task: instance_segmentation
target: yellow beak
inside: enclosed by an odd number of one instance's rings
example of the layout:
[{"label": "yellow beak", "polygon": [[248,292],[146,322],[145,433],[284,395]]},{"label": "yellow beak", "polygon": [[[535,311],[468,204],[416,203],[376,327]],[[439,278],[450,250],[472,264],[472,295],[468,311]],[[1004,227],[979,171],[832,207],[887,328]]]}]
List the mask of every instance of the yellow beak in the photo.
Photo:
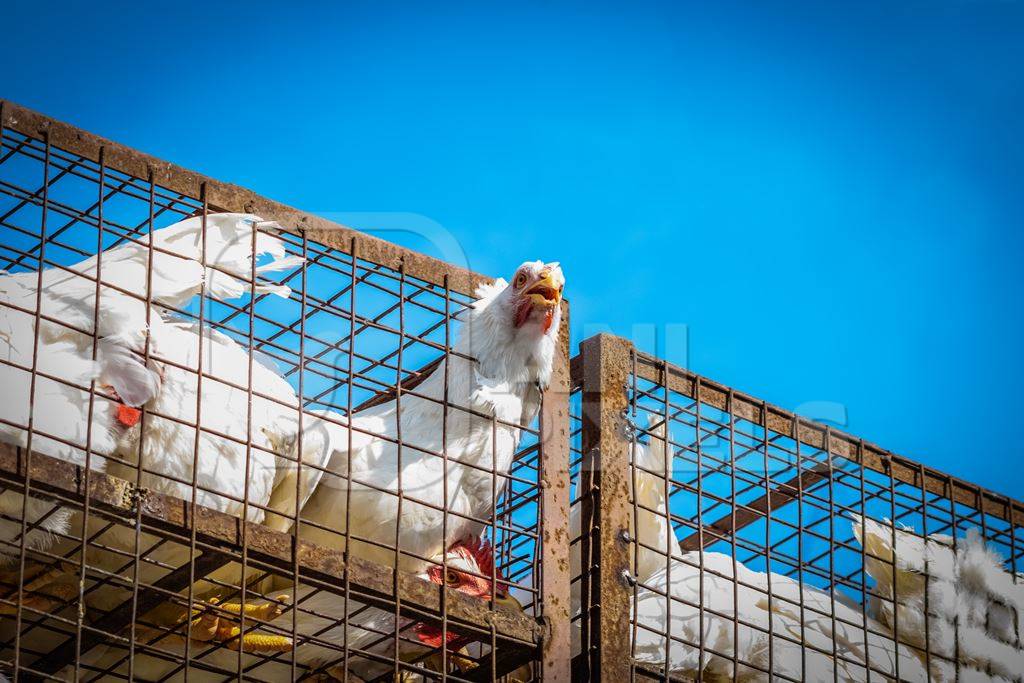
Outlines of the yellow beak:
[{"label": "yellow beak", "polygon": [[544,276],[530,287],[525,293],[535,305],[557,306],[561,300],[563,283],[554,277],[552,271],[547,271]]}]

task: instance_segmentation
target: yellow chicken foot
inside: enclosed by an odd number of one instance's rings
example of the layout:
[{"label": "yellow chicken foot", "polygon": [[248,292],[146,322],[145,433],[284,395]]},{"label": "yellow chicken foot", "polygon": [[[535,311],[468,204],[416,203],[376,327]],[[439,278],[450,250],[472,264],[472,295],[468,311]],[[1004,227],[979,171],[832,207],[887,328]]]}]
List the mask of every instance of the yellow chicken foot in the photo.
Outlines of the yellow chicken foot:
[{"label": "yellow chicken foot", "polygon": [[206,601],[203,606],[193,611],[188,634],[192,640],[207,643],[212,642],[223,643],[227,648],[252,653],[283,652],[291,651],[293,644],[291,638],[286,636],[249,632],[242,634],[240,624],[234,619],[219,615],[218,611],[269,622],[281,616],[287,606],[288,595],[281,595],[276,598],[277,602],[271,602],[255,604],[230,602],[221,604],[216,597]]}]

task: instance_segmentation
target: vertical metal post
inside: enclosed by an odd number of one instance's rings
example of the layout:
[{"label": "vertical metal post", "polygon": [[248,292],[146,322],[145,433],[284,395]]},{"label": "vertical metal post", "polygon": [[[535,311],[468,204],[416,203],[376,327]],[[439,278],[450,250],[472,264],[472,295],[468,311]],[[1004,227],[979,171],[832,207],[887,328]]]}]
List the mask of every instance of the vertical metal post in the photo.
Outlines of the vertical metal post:
[{"label": "vertical metal post", "polygon": [[563,302],[560,328],[550,384],[542,397],[540,424],[541,447],[538,460],[540,489],[541,532],[541,567],[540,598],[546,630],[542,644],[541,679],[549,683],[569,683],[571,676],[570,585],[569,532],[570,477],[569,348],[569,306]]},{"label": "vertical metal post", "polygon": [[619,683],[631,680],[630,637],[629,535],[630,491],[629,440],[626,427],[627,396],[633,348],[625,339],[602,334],[584,341],[580,347],[583,358],[581,504],[581,557],[591,559],[583,568],[581,581],[582,639],[583,655],[578,679],[596,682],[604,680]]}]

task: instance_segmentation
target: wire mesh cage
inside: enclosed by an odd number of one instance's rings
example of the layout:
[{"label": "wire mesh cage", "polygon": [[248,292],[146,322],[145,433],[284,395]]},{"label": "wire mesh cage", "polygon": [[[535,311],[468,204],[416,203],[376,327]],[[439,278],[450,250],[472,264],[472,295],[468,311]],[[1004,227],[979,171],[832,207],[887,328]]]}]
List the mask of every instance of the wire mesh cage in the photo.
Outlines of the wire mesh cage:
[{"label": "wire mesh cage", "polygon": [[500,290],[489,279],[180,169],[0,100],[0,384],[0,672],[21,680],[551,680],[575,680],[1021,680],[1020,522],[1024,506],[646,355],[619,338],[599,335],[568,363],[567,309],[550,263],[517,272],[508,287],[536,279],[548,324],[560,317],[541,355],[551,375],[496,382],[487,360],[489,337],[472,332],[481,304]]},{"label": "wire mesh cage", "polygon": [[[468,321],[486,278],[290,209],[233,186],[201,177],[11,104],[0,101],[0,290],[4,313],[2,376],[8,392],[0,419],[0,628],[0,660],[15,678],[27,680],[302,680],[325,675],[340,679],[469,680],[559,678],[558,657],[544,657],[565,629],[539,626],[567,608],[567,570],[550,531],[564,525],[569,498],[553,482],[568,478],[565,447],[541,437],[567,418],[566,393],[525,382],[514,418],[480,401],[472,390],[482,371]],[[552,389],[567,375],[563,320]]]},{"label": "wire mesh cage", "polygon": [[584,342],[572,365],[573,594],[576,680],[647,678],[657,679],[862,681],[871,680],[1021,680],[1021,633],[1024,590],[1017,573],[1021,560],[1020,527],[1024,506],[1010,498],[989,492],[641,353],[624,340],[603,335]]}]

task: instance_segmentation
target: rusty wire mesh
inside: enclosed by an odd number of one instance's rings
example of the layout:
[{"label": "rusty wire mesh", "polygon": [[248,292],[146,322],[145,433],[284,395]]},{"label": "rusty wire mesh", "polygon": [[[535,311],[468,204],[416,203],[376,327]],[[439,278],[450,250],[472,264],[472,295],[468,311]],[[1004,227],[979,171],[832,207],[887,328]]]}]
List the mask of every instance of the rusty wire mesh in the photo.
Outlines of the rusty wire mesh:
[{"label": "rusty wire mesh", "polygon": [[[913,562],[908,544],[930,536],[930,563],[914,569],[927,586],[948,579],[941,554],[979,538],[999,557],[1006,581],[1016,583],[1022,560],[1021,503],[933,470],[824,425],[820,425],[635,350],[626,340],[606,336],[585,341],[572,363],[573,586],[578,608],[574,616],[575,680],[634,677],[662,680],[708,677],[772,680],[1020,680],[1021,673],[999,670],[1013,666],[1013,656],[972,669],[965,661],[970,629],[963,615],[946,623],[942,606],[918,600],[912,582],[884,589],[878,579],[893,568],[892,555],[866,550],[853,531],[863,518],[881,524],[881,539],[897,549],[895,562]],[[1020,648],[1020,612],[1001,604],[978,618],[983,625],[996,619],[995,610],[1009,611],[1005,645]],[[826,636],[808,636],[820,625]],[[761,649],[743,647],[760,641]]]},{"label": "rusty wire mesh", "polygon": [[[17,679],[170,680],[180,677],[259,680],[308,679],[329,671],[384,678],[404,672],[430,679],[487,680],[514,671],[520,681],[540,674],[537,620],[543,611],[541,462],[545,456],[537,424],[511,425],[522,433],[510,472],[484,468],[498,502],[489,518],[479,520],[483,540],[493,544],[494,566],[483,579],[504,585],[523,604],[523,613],[507,612],[390,568],[415,555],[398,543],[364,539],[387,559],[383,566],[303,541],[338,534],[338,528],[300,520],[297,539],[250,522],[264,518],[265,506],[249,499],[250,465],[242,488],[202,484],[191,471],[173,472],[161,464],[98,451],[87,441],[63,444],[83,451],[85,461],[76,465],[46,456],[45,444],[62,443],[36,416],[35,424],[3,424],[24,429],[29,443],[2,445],[0,494],[29,493],[31,504],[45,507],[30,518],[4,511],[3,523],[23,526],[2,552],[9,559],[2,602],[12,614],[0,618],[0,661]],[[415,395],[417,383],[449,355],[460,328],[458,314],[474,299],[473,288],[483,279],[343,230],[283,230],[260,223],[253,232],[270,231],[284,242],[287,255],[304,257],[305,265],[257,275],[254,261],[248,284],[288,285],[289,297],[260,292],[218,301],[202,293],[180,308],[164,306],[169,319],[215,331],[249,353],[250,384],[237,387],[248,399],[275,401],[251,386],[252,366],[271,368],[285,378],[299,399],[284,407],[346,427],[349,414],[397,397]],[[102,251],[133,243],[152,249],[151,232],[196,215],[204,222],[229,207],[238,190],[132,156],[124,147],[96,143],[87,134],[0,102],[0,268],[12,274],[65,269]],[[172,625],[150,616],[164,604],[198,605],[198,581],[221,601],[267,602],[284,612],[271,623],[257,615],[237,617],[239,632],[289,636],[296,649],[260,654],[238,653],[238,639],[203,643],[184,638],[188,620]],[[298,632],[298,614],[324,592],[349,609],[343,642],[323,636],[338,620],[325,617],[318,632]],[[72,574],[75,588],[46,609],[33,608],[29,599],[30,572],[44,565]],[[205,408],[197,405],[191,422],[144,407],[140,417],[143,433],[148,420],[171,419],[243,449],[246,459],[269,452],[253,438],[252,418],[245,439],[204,427]],[[427,622],[470,643],[459,653],[424,646],[415,628]],[[52,547],[33,547],[25,538],[61,515],[71,515]],[[104,387],[71,384],[91,411],[116,399]],[[291,605],[263,587],[271,575],[299,585],[299,599]],[[314,666],[296,662],[293,653],[314,644],[332,653]],[[146,475],[177,481],[179,497],[146,490]],[[60,326],[62,321],[35,307],[19,313]],[[152,304],[152,293],[144,286],[120,293]],[[180,368],[212,383],[216,372],[199,366]],[[218,579],[220,570],[241,565],[237,580]],[[411,493],[398,496],[407,505],[432,506]],[[38,369],[33,363],[16,369],[35,383]],[[337,473],[292,458],[291,466]],[[266,219],[282,219],[270,210],[253,209]],[[371,620],[372,608],[393,618]],[[41,381],[69,384],[60,377],[45,377]],[[146,360],[166,361],[145,349]],[[277,464],[288,455],[270,451]],[[207,603],[207,611],[232,616]],[[89,604],[100,595],[105,609]],[[217,513],[199,503],[232,511]]]}]

